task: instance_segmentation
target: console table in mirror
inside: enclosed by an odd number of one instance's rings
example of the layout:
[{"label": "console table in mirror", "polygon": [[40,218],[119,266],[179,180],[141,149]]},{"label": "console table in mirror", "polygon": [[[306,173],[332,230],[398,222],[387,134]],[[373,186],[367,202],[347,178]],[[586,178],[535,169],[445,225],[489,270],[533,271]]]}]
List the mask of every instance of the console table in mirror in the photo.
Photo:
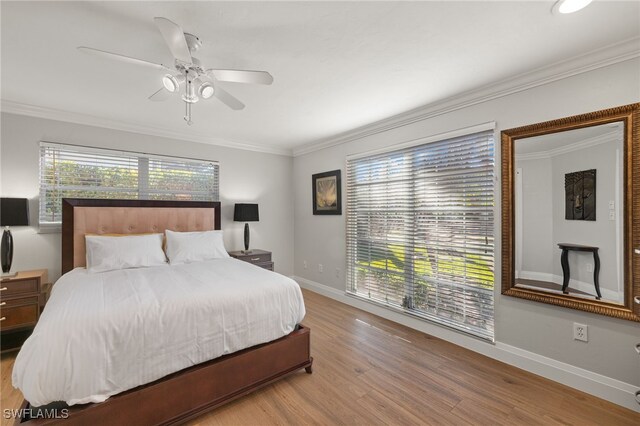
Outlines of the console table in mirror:
[{"label": "console table in mirror", "polygon": [[640,250],[640,103],[502,131],[502,293],[508,295],[640,322],[640,254],[635,250]]}]

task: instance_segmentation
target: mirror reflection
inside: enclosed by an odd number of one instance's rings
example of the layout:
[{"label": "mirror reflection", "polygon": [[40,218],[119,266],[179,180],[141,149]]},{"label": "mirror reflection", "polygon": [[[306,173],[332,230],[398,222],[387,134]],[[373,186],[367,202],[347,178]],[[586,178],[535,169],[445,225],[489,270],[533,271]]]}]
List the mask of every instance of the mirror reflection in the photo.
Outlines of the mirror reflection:
[{"label": "mirror reflection", "polygon": [[623,156],[624,126],[622,121],[601,125],[514,140],[515,175],[514,179],[515,287],[530,288],[556,294],[568,294],[576,297],[619,304],[624,304],[623,250],[624,238],[623,232],[624,194],[623,180],[624,166]]}]

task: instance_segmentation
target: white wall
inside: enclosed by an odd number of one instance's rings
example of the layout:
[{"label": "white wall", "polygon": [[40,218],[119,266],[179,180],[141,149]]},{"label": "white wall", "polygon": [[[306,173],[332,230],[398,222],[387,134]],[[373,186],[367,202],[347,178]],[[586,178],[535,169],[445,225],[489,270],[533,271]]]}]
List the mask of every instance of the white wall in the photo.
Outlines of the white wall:
[{"label": "white wall", "polygon": [[[345,155],[382,148],[423,137],[492,121],[497,121],[497,136],[501,130],[632,103],[640,101],[640,60],[634,59],[578,75],[403,126],[363,137],[346,143],[296,157],[293,166],[295,217],[295,275],[340,291],[345,290],[345,216],[312,216],[310,184],[311,174],[336,169],[345,170]],[[636,386],[640,385],[640,362],[633,348],[640,338],[640,324],[636,323],[500,295],[500,200],[498,196],[496,210],[496,248],[495,325],[497,342],[513,346]],[[572,340],[572,322],[578,322],[589,326],[589,343]],[[318,263],[324,264],[324,273],[318,272]],[[496,137],[496,147],[499,154],[500,138]],[[303,260],[308,262],[308,269],[303,268]],[[335,274],[336,268],[341,271],[338,279]],[[500,157],[498,153],[496,165],[500,165]]]},{"label": "white wall", "polygon": [[[39,141],[47,141],[214,160],[220,162],[220,195],[222,206],[222,228],[225,232],[225,245],[228,250],[237,250],[243,248],[243,223],[233,222],[233,206],[235,202],[255,202],[259,204],[260,222],[251,223],[251,247],[272,250],[276,271],[290,276],[293,271],[293,232],[292,159],[287,156],[267,154],[139,134],[37,118],[3,113],[1,117],[0,159],[0,194],[4,196],[25,197],[30,199],[31,224],[37,224],[38,205]],[[13,228],[15,248],[12,270],[47,268],[53,280],[60,276],[61,262],[60,252],[61,242],[60,233],[50,234],[39,234],[36,226],[25,228]]]},{"label": "white wall", "polygon": [[517,242],[515,247],[522,247],[522,271],[531,272],[543,272],[550,273],[554,270],[553,266],[554,260],[559,261],[559,256],[554,257],[555,252],[551,249],[553,244],[552,187],[552,163],[550,158],[543,158],[534,160],[516,161],[516,167],[521,168],[522,188],[522,242]]}]

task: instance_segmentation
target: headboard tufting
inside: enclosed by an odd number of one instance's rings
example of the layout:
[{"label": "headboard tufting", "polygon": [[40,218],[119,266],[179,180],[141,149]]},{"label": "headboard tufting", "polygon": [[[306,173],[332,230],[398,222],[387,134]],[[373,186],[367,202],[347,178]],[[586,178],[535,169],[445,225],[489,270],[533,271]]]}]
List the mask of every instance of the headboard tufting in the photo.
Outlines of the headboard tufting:
[{"label": "headboard tufting", "polygon": [[66,273],[76,267],[85,266],[86,261],[85,250],[85,234],[129,234],[162,233],[167,229],[177,231],[220,230],[220,202],[180,201],[132,200],[82,199],[64,198],[62,202],[62,274]]}]

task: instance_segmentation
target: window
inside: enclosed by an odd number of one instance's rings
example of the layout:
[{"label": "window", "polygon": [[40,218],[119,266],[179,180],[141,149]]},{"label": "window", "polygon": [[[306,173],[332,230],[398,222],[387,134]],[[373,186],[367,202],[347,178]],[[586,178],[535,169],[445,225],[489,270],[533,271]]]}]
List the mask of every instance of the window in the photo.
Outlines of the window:
[{"label": "window", "polygon": [[154,155],[41,142],[40,147],[40,201],[39,218],[41,226],[61,224],[61,203],[62,198],[93,198],[212,201],[219,199],[219,165],[215,162]]},{"label": "window", "polygon": [[494,142],[491,130],[362,157],[347,159],[347,292],[493,341],[494,233]]}]

